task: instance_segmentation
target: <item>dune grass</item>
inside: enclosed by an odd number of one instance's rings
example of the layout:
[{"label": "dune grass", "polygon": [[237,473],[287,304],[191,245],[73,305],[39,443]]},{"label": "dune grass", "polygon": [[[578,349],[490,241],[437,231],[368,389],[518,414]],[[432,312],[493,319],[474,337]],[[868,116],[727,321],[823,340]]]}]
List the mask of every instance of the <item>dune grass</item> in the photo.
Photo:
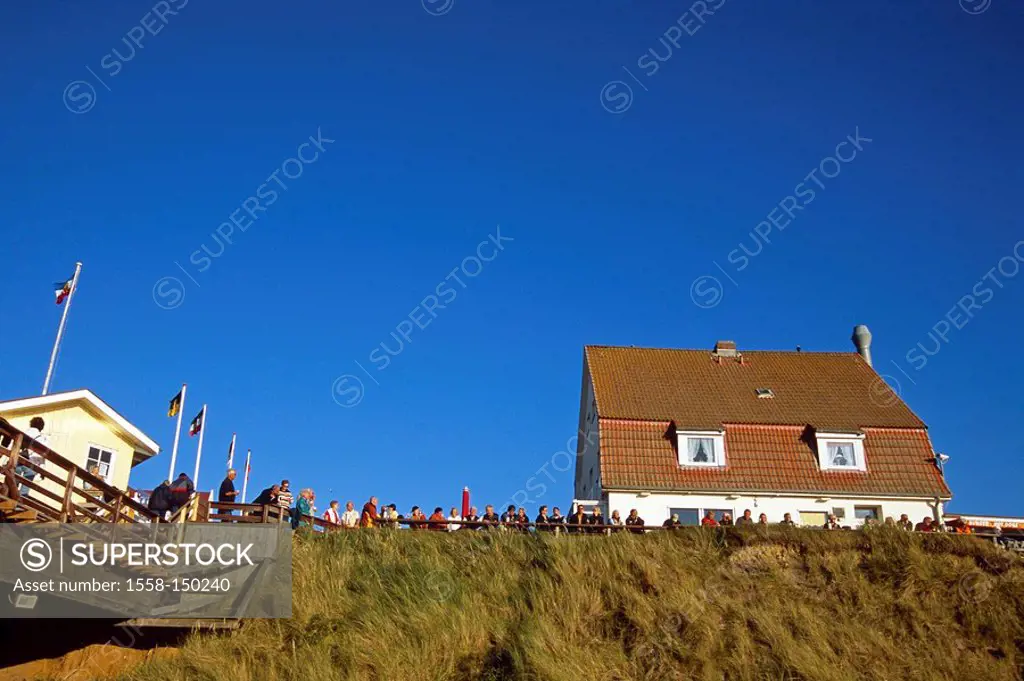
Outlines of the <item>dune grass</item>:
[{"label": "dune grass", "polygon": [[845,681],[866,680],[1005,681],[1019,679],[1024,662],[1024,561],[977,539],[947,535],[913,535],[880,529],[871,533],[773,529],[766,531],[716,533],[697,529],[668,534],[562,537],[466,532],[452,534],[382,530],[295,537],[293,618],[249,622],[233,633],[191,636],[177,657],[150,662],[125,674],[132,681],[372,680],[379,681],[538,679],[556,681],[604,681],[642,679],[693,679],[701,681]]}]

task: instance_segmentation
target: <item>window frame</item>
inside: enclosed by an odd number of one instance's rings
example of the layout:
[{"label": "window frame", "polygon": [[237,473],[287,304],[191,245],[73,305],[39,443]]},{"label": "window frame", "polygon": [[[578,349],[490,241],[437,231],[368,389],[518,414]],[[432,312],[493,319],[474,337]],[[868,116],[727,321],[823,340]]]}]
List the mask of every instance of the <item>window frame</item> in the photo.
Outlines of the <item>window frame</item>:
[{"label": "window frame", "polygon": [[[725,468],[727,464],[727,454],[725,444],[725,435],[724,431],[677,431],[678,462],[681,467],[692,468]],[[689,452],[689,443],[690,439],[708,439],[712,440],[714,462],[694,462],[688,460]]]},{"label": "window frame", "polygon": [[[690,507],[685,508],[681,507],[669,507],[667,519],[671,519],[673,513],[678,513],[680,516],[680,521],[682,525],[690,527],[699,527],[702,516],[701,513],[701,509]],[[696,513],[696,522],[692,524],[682,522],[683,516],[687,515],[691,512]]]},{"label": "window frame", "polygon": [[878,505],[854,505],[854,519],[858,521],[863,525],[867,519],[858,515],[858,512],[865,511],[869,511],[873,513],[872,517],[876,522],[881,522],[883,518],[882,506]]},{"label": "window frame", "polygon": [[[820,432],[815,435],[820,470],[827,471],[867,472],[867,465],[864,446],[865,434],[849,433],[832,433]],[[829,459],[829,445],[851,445],[854,459],[854,465],[841,466],[833,465]]]},{"label": "window frame", "polygon": [[97,460],[95,464],[101,467],[101,473],[99,477],[105,481],[108,485],[113,485],[113,472],[114,472],[118,454],[117,450],[106,445],[91,442],[87,444],[84,470],[87,472],[91,469],[90,458],[91,450],[96,449],[100,454],[105,453],[110,453],[110,460],[107,464],[107,472],[104,476],[102,472],[103,460]]}]

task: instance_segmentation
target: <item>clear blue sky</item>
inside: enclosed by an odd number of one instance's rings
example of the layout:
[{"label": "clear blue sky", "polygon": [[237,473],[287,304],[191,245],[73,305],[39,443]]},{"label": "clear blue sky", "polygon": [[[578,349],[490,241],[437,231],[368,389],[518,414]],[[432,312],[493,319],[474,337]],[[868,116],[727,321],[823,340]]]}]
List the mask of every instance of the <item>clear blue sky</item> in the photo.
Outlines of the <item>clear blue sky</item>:
[{"label": "clear blue sky", "polygon": [[[439,0],[435,2],[113,2],[102,6],[42,0],[0,7],[2,237],[0,399],[38,393],[59,317],[50,285],[86,263],[53,389],[92,388],[170,451],[173,427],[164,410],[183,380],[189,383],[186,422],[204,401],[210,408],[201,488],[217,485],[232,430],[255,454],[250,494],[284,476],[317,489],[320,507],[330,498],[450,506],[468,484],[477,503],[504,503],[563,448],[577,426],[583,345],[587,343],[708,348],[719,338],[735,339],[740,349],[849,350],[852,325],[871,325],[876,367],[896,379],[908,404],[929,424],[935,448],[950,454],[951,510],[1024,515],[1023,366],[1019,358],[1024,282],[1012,249],[1024,236],[1020,212],[1024,3],[994,0],[957,0],[755,3],[706,0],[717,11],[695,19],[688,2]],[[922,368],[909,350],[936,347],[928,333],[983,280],[973,309]],[[572,470],[557,456],[530,501],[565,505],[572,495]],[[448,277],[499,225],[504,247],[475,277]],[[740,270],[739,244],[756,253],[753,229],[771,214],[785,229],[761,227],[770,242]],[[382,369],[382,349],[401,322],[411,341]],[[133,473],[136,485],[152,484],[166,474],[163,454]],[[824,160],[859,129],[861,150],[842,164]],[[789,225],[776,207],[803,184],[804,199]],[[234,213],[239,224],[225,248],[210,235]],[[285,163],[318,128],[327,141],[300,151],[311,164]],[[430,314],[409,313],[432,294],[449,303]],[[185,437],[180,468],[191,470],[196,441]],[[252,223],[242,204],[260,191],[263,204]],[[362,403],[344,409],[358,385],[345,375],[362,377]]]}]

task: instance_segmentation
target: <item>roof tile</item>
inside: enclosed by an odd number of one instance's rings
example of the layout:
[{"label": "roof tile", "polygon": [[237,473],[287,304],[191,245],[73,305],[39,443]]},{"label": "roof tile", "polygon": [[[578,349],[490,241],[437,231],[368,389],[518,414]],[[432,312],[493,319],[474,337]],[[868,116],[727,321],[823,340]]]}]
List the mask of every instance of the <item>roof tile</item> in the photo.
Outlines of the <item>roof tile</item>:
[{"label": "roof tile", "polygon": [[[715,357],[711,351],[588,346],[585,353],[601,418],[673,421],[680,427],[700,429],[719,428],[726,423],[752,423],[786,425],[810,425],[824,431],[857,431],[865,427],[926,428],[924,424],[857,353],[827,353],[760,351],[742,352],[740,358]],[[774,399],[757,399],[756,389],[771,388]]]},{"label": "roof tile", "polygon": [[827,471],[819,468],[814,442],[806,426],[757,424],[725,424],[726,468],[690,468],[679,466],[672,423],[668,421],[623,420],[600,418],[601,481],[604,489],[701,490],[729,492],[799,493],[936,497],[949,498],[951,494],[934,463],[932,446],[924,429],[863,428],[867,472]]}]

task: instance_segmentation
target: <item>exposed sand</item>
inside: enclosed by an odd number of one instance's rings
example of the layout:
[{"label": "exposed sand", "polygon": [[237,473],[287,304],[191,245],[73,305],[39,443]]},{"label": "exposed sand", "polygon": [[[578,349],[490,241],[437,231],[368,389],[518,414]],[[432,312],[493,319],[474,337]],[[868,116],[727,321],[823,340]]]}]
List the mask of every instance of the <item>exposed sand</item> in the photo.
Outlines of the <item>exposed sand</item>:
[{"label": "exposed sand", "polygon": [[92,679],[111,679],[127,669],[154,658],[169,657],[177,655],[177,648],[157,648],[149,650],[139,650],[104,644],[95,644],[69,653],[59,658],[38,660],[6,668],[0,670],[0,681],[27,681],[37,679],[55,678],[64,681],[88,681]]}]

